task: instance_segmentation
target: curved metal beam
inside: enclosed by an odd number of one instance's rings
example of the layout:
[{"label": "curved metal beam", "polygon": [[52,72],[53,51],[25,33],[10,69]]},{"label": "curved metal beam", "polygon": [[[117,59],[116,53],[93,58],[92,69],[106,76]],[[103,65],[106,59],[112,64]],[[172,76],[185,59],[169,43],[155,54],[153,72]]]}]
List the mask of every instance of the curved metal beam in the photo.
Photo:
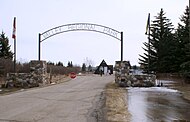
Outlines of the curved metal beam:
[{"label": "curved metal beam", "polygon": [[92,31],[102,33],[110,36],[121,41],[121,61],[123,61],[123,32],[120,32],[116,30],[109,27],[104,26],[102,25],[87,23],[75,23],[71,24],[68,24],[55,27],[46,31],[42,33],[39,33],[39,45],[38,45],[39,47],[38,58],[40,62],[41,52],[41,42],[42,42],[47,39],[55,35],[66,32],[75,31]]},{"label": "curved metal beam", "polygon": [[74,23],[72,24],[68,24],[55,27],[44,32],[39,35],[41,35],[41,39],[40,42],[42,42],[47,39],[55,35],[66,32],[75,31],[92,31],[102,33],[110,36],[119,40],[121,40],[121,32],[118,31],[109,27],[104,26],[102,25],[87,23]]}]

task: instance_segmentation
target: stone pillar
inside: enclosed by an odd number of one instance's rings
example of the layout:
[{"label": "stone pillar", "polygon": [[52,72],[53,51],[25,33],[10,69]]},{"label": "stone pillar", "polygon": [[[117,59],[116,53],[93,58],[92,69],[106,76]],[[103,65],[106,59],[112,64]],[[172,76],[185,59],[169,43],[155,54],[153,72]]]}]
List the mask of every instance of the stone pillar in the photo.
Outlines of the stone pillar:
[{"label": "stone pillar", "polygon": [[49,81],[46,80],[47,72],[47,65],[46,61],[32,60],[30,62],[30,70],[31,72],[34,76],[34,80],[36,80],[39,84],[43,84],[42,85],[47,83]]}]

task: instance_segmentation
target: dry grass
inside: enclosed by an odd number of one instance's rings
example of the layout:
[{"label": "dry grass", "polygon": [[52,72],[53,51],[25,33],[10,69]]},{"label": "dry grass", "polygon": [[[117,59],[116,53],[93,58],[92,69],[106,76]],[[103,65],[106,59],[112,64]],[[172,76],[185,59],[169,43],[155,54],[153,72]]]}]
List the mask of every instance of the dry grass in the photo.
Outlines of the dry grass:
[{"label": "dry grass", "polygon": [[0,97],[2,95],[6,95],[17,92],[18,91],[23,89],[19,88],[0,88]]},{"label": "dry grass", "polygon": [[61,83],[71,79],[69,76],[65,75],[53,75],[51,79],[51,82],[54,83]]},{"label": "dry grass", "polygon": [[[159,76],[159,80],[168,80],[175,81],[175,83],[170,87],[176,89],[181,92],[184,98],[190,101],[190,84],[185,83],[184,80],[185,79],[182,79],[178,76],[174,75],[172,75],[176,77],[171,77],[171,74],[161,74],[161,76]],[[162,76],[163,75],[165,76]]]},{"label": "dry grass", "polygon": [[107,119],[108,122],[130,122],[130,118],[131,116],[129,112],[128,111],[128,107],[126,101],[127,97],[126,94],[127,94],[125,89],[118,87],[115,83],[111,83],[106,86],[106,107],[107,111],[106,115]]},{"label": "dry grass", "polygon": [[175,89],[179,90],[182,94],[184,98],[190,101],[190,84],[187,84],[183,86],[176,86]]}]

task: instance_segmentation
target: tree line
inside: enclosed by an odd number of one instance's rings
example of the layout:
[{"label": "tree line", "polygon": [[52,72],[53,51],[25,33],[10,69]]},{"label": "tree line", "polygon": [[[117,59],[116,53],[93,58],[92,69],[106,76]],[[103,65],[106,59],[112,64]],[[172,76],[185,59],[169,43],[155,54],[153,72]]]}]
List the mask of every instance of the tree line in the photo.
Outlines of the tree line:
[{"label": "tree line", "polygon": [[[7,36],[6,36],[4,32],[3,31],[0,35],[0,77],[6,77],[7,73],[14,72],[14,66],[13,57],[14,55],[10,49],[9,40]],[[82,71],[82,72],[86,72],[86,66],[92,67],[91,66],[93,61],[87,59],[86,58],[85,63],[82,64],[82,67],[75,65],[74,66],[72,61],[68,61],[67,66],[64,66],[63,62],[60,61],[55,63],[50,61],[47,62],[47,72],[53,74],[62,74],[66,75],[70,73],[70,72],[74,72],[78,73]],[[16,72],[19,73],[29,73],[30,71],[30,64],[28,62],[22,63],[18,61],[17,63],[16,61]]]},{"label": "tree line", "polygon": [[[0,77],[2,77],[6,76],[6,74],[10,72],[14,72],[14,70],[13,59],[14,55],[10,49],[9,40],[7,36],[6,36],[4,32],[3,31],[0,35]],[[74,66],[72,61],[68,61],[67,66],[64,66],[63,62],[60,61],[56,63],[49,61],[47,63],[47,69],[48,73],[57,74],[69,74],[71,72],[75,72],[77,73],[81,71],[84,72],[88,71],[92,71],[93,61],[87,58],[85,59],[85,63],[82,64],[82,67],[75,65]],[[16,72],[19,73],[29,73],[30,71],[30,64],[27,62],[24,63],[16,62]],[[86,67],[88,66],[88,68],[86,71]]]},{"label": "tree line", "polygon": [[189,7],[187,6],[184,13],[181,16],[177,28],[175,28],[171,21],[171,20],[166,17],[166,14],[162,8],[153,21],[151,21],[149,29],[150,29],[150,34],[148,38],[149,41],[143,43],[143,47],[144,53],[139,55],[139,63],[143,68],[145,72],[154,73],[178,73],[187,79],[190,79],[190,48],[189,27]]}]

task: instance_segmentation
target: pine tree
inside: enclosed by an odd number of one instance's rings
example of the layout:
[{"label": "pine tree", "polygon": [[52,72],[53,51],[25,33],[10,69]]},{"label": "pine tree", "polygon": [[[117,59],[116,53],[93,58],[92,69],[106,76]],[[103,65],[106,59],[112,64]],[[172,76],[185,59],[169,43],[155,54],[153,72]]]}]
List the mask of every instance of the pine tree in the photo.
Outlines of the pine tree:
[{"label": "pine tree", "polygon": [[67,67],[73,67],[73,65],[72,61],[70,62],[69,60],[68,63]]},{"label": "pine tree", "polygon": [[70,67],[73,67],[73,64],[71,60]]},{"label": "pine tree", "polygon": [[67,67],[70,67],[71,65],[70,61],[68,61],[68,63]]},{"label": "pine tree", "polygon": [[1,35],[0,33],[0,58],[11,59],[13,58],[13,54],[10,50],[9,40],[8,37],[6,37],[4,32],[3,31]]},{"label": "pine tree", "polygon": [[150,71],[159,72],[171,72],[172,68],[172,62],[175,57],[175,53],[173,49],[175,44],[173,37],[172,31],[174,29],[172,24],[169,19],[168,20],[166,16],[165,18],[165,14],[162,8],[159,14],[154,18],[156,18],[151,25],[150,44],[150,51],[149,49],[149,45],[147,42],[143,43],[145,47],[143,48],[145,52],[144,55],[140,55],[140,59],[139,57],[140,62],[139,63],[145,66],[145,71],[149,70],[148,69],[148,61],[149,63],[149,68]]},{"label": "pine tree", "polygon": [[86,70],[86,64],[84,62],[82,65],[82,71],[85,72]]},{"label": "pine tree", "polygon": [[91,72],[92,72],[92,66],[90,64],[88,67],[88,71]]},{"label": "pine tree", "polygon": [[176,33],[176,37],[179,43],[179,64],[181,69],[180,69],[182,73],[186,78],[190,78],[190,50],[189,33],[189,7],[187,6],[185,11],[183,15],[182,15],[180,19],[181,23],[178,24],[178,27]]},{"label": "pine tree", "polygon": [[49,61],[48,60],[47,65],[55,65],[53,62]]},{"label": "pine tree", "polygon": [[178,24],[178,28],[176,34],[177,32],[177,38],[180,45],[180,47],[179,47],[181,50],[181,55],[182,63],[183,63],[190,60],[190,58],[187,53],[188,51],[189,53],[189,48],[188,46],[190,42],[189,41],[189,8],[187,7],[184,13],[185,14],[181,16],[180,21],[183,22]]},{"label": "pine tree", "polygon": [[56,65],[57,66],[63,66],[63,63],[59,61]]}]

